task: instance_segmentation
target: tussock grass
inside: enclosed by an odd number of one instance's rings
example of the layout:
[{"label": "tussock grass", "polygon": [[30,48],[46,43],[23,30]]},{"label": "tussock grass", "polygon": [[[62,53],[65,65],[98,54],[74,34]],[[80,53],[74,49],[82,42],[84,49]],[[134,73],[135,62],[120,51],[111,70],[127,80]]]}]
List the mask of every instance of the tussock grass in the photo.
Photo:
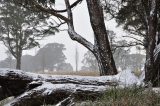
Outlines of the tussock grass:
[{"label": "tussock grass", "polygon": [[[158,93],[152,92],[154,91],[146,90],[145,88],[139,87],[133,87],[131,88],[125,88],[121,89],[115,88],[107,90],[104,94],[100,96],[93,100],[91,97],[91,99],[87,97],[86,100],[86,101],[81,101],[80,97],[78,101],[77,99],[76,102],[75,106],[160,106],[160,94]],[[0,106],[5,106],[3,105],[11,100],[11,99],[12,98],[8,98],[0,102]],[[56,106],[54,105],[42,105],[45,106]],[[84,100],[84,98],[82,99]]]},{"label": "tussock grass", "polygon": [[[130,88],[118,89],[116,88],[108,90],[100,97],[96,99],[98,100],[92,101],[80,102],[75,106],[160,106],[160,94],[158,94],[152,91],[147,91],[143,88],[139,88],[135,87],[137,88],[132,87],[134,88]],[[83,104],[83,105],[81,104],[82,102]]]},{"label": "tussock grass", "polygon": [[141,77],[142,71],[138,69],[133,71],[132,71],[134,75],[138,77],[139,79],[140,75]]}]

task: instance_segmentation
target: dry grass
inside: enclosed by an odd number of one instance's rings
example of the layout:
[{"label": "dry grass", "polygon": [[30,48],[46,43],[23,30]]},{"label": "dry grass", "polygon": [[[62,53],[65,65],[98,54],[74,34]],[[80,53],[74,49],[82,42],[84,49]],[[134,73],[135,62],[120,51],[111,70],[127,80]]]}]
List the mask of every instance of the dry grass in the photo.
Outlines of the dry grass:
[{"label": "dry grass", "polygon": [[132,71],[134,75],[138,77],[139,79],[140,75],[141,77],[142,71],[138,69],[133,71]]},{"label": "dry grass", "polygon": [[82,103],[86,105],[82,105],[85,106],[160,106],[160,96],[159,92],[158,94],[154,92],[150,91],[145,91],[145,89],[143,88],[134,87],[132,88],[117,89],[115,88],[116,89],[107,90],[102,97],[96,99],[98,100],[94,101],[88,101],[90,100],[81,102],[79,100],[79,103],[75,106],[83,106],[81,105]]},{"label": "dry grass", "polygon": [[86,76],[99,76],[99,71],[76,71],[78,72],[72,71],[52,71],[54,72],[50,72],[44,73],[46,72],[41,72],[39,73],[44,74],[57,75],[73,75]]}]

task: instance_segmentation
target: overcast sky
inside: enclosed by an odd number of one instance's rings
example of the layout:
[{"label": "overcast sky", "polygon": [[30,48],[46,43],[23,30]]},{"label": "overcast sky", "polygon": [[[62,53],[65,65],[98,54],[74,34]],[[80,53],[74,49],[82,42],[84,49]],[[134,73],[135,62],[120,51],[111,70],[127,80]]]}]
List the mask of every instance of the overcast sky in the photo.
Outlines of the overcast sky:
[{"label": "overcast sky", "polygon": [[[79,65],[80,63],[79,70],[81,66],[81,63],[84,53],[88,50],[81,45],[76,42],[71,40],[67,32],[65,31],[62,32],[56,33],[56,35],[52,36],[49,37],[44,39],[45,40],[40,41],[41,47],[42,47],[48,43],[55,43],[53,42],[65,44],[66,50],[65,52],[64,52],[67,58],[67,62],[71,63],[75,70],[75,49],[76,45],[78,47],[79,55]],[[75,30],[85,38],[91,42],[93,43],[93,32],[90,25],[89,20],[88,11],[86,6],[86,2],[84,0],[80,5],[73,10],[74,18]],[[122,30],[121,28],[117,28],[114,20],[110,20],[112,21],[106,21],[106,25],[107,29],[113,30],[117,35],[117,37],[125,34]],[[0,49],[1,47],[0,56],[1,56],[0,60],[2,60],[6,58],[5,52],[7,49],[2,45],[4,44],[0,43]],[[34,49],[25,51],[23,52],[24,56],[26,54],[34,55],[37,51],[39,49],[35,48]],[[63,4],[60,2],[57,3],[59,7],[63,7]]]}]

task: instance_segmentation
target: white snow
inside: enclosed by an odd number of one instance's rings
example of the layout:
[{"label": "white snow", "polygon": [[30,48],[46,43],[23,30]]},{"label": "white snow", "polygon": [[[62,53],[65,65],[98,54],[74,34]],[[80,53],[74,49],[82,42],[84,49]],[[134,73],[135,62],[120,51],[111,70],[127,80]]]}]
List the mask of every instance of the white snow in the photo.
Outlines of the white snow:
[{"label": "white snow", "polygon": [[92,76],[84,76],[68,75],[51,75],[41,74],[37,74],[28,72],[20,71],[22,70],[6,69],[0,69],[0,76],[4,76],[8,75],[9,72],[12,72],[14,74],[20,75],[25,78],[30,78],[36,81],[38,80],[41,81],[49,81],[49,80],[57,82],[59,81],[63,81],[63,79],[70,81],[79,82],[79,81],[83,83],[85,86],[85,83],[89,82],[90,83],[94,85],[98,82],[100,83],[111,82],[116,82],[121,85],[128,86],[135,84],[139,85],[142,84],[142,78],[140,79],[133,74],[129,69],[122,71],[118,74],[117,75],[105,76],[94,77]]},{"label": "white snow", "polygon": [[141,85],[143,85],[143,79],[142,78],[140,79],[133,74],[130,69],[125,69],[127,70],[122,71],[116,75],[112,76],[104,76],[99,79],[105,81],[107,79],[113,81],[118,82],[119,86],[124,87],[132,86],[133,85],[138,85],[136,86]]},{"label": "white snow", "polygon": [[155,61],[157,57],[160,52],[160,43],[157,45],[156,46],[154,50],[154,59]]},{"label": "white snow", "polygon": [[[23,77],[30,78],[36,81],[31,82],[30,84],[33,84],[41,81],[42,85],[35,88],[29,91],[24,93],[9,103],[4,106],[9,106],[20,98],[27,96],[29,94],[30,94],[35,91],[41,91],[43,95],[48,95],[52,93],[57,90],[66,90],[72,93],[83,90],[84,91],[91,91],[102,92],[113,87],[112,85],[112,87],[106,84],[109,82],[114,82],[118,83],[118,86],[116,87],[126,87],[134,85],[139,85],[143,84],[143,77],[142,77],[139,79],[128,69],[120,72],[119,74],[110,76],[101,76],[97,77],[89,76],[83,76],[65,75],[47,75],[31,73],[25,72],[20,70],[6,69],[0,69],[0,77],[2,77],[8,75],[9,72],[12,72],[13,74],[22,75]],[[79,84],[65,83],[59,84],[61,83],[55,84],[50,83],[52,82],[47,82],[47,80],[59,81],[63,80],[63,79],[76,82],[77,81],[83,82],[83,84],[81,85]],[[101,83],[106,83],[105,87],[104,85],[97,86],[96,84],[97,82]],[[94,85],[85,85],[86,82],[93,84]]]},{"label": "white snow", "polygon": [[120,84],[121,85],[127,86],[135,84],[137,85],[140,85],[142,82],[138,79],[139,78],[135,76],[131,71],[132,70],[127,69],[129,70],[125,70],[120,73],[117,75],[116,76],[118,80],[119,78]]},{"label": "white snow", "polygon": [[152,0],[151,5],[151,7],[150,16],[154,16],[154,14],[156,7],[156,0]]},{"label": "white snow", "polygon": [[49,95],[55,91],[58,90],[63,90],[67,91],[71,93],[75,93],[75,92],[80,90],[81,92],[81,90],[86,91],[92,91],[103,92],[108,89],[108,87],[102,86],[98,86],[86,85],[70,84],[53,84],[49,82],[44,82],[42,85],[29,91],[24,93],[9,103],[3,106],[12,106],[12,104],[18,100],[19,100],[24,97],[26,97],[31,94],[35,91],[38,91],[36,92],[41,91],[42,93],[42,95]]}]

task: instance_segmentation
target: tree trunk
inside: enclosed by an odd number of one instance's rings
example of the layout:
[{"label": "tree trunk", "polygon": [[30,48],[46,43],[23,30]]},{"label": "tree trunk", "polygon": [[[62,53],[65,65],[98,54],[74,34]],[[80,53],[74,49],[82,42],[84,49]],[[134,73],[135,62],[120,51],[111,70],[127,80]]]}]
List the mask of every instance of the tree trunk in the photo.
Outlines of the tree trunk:
[{"label": "tree trunk", "polygon": [[94,32],[95,38],[95,48],[96,52],[92,52],[96,57],[98,62],[101,73],[99,74],[104,75],[113,75],[117,74],[117,70],[115,64],[112,53],[108,38],[108,36],[105,25],[104,20],[104,16],[102,7],[99,0],[86,0],[87,2],[88,10],[89,12],[91,25]]},{"label": "tree trunk", "polygon": [[[97,86],[88,86],[84,85],[66,84],[57,84],[45,83],[37,87],[22,94],[16,98],[11,102],[8,104],[6,105],[17,106],[24,106],[25,103],[25,106],[39,106],[48,104],[52,104],[54,105],[65,99],[69,97],[80,100],[86,100],[88,98],[95,100],[96,100],[96,98],[101,96],[105,91],[106,90],[105,87]],[[66,103],[66,105],[60,105],[63,106],[71,106]]]},{"label": "tree trunk", "polygon": [[[160,36],[157,33],[158,20],[157,19],[157,0],[152,0],[151,5],[150,16],[148,18],[148,27],[149,25],[148,32],[148,36],[147,34],[148,41],[148,45],[146,51],[146,57],[145,72],[145,80],[146,82],[150,82],[154,85],[152,86],[158,86],[158,80],[160,79],[159,76],[159,62],[155,56],[154,56],[156,48],[156,37]],[[159,54],[160,52],[158,52],[158,57],[159,59]]]},{"label": "tree trunk", "polygon": [[21,63],[22,51],[20,49],[17,54],[16,61],[16,69],[21,69]]},{"label": "tree trunk", "polygon": [[67,9],[68,17],[69,21],[67,21],[68,27],[68,32],[72,40],[76,40],[92,52],[96,57],[98,61],[100,69],[101,75],[113,75],[117,74],[117,71],[113,57],[110,46],[106,29],[104,21],[103,10],[99,0],[87,0],[87,4],[90,17],[90,21],[92,28],[94,32],[95,37],[95,41],[96,41],[94,45],[90,42],[88,41],[80,35],[75,32],[73,23],[73,19],[72,10],[71,11],[69,0],[65,0],[66,7]]}]

